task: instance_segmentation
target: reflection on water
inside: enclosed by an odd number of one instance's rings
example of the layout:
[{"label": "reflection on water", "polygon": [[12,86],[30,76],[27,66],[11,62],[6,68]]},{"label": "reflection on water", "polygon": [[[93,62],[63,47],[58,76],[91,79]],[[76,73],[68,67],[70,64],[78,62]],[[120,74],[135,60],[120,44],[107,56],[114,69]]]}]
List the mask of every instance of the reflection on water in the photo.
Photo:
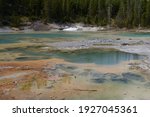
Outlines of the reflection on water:
[{"label": "reflection on water", "polygon": [[112,65],[117,64],[124,61],[135,60],[141,59],[140,58],[140,56],[136,54],[132,54],[119,51],[105,51],[105,49],[103,50],[88,49],[86,50],[80,50],[69,52],[63,53],[59,53],[55,55],[54,56],[62,58],[70,62],[79,63],[92,63],[104,65]]},{"label": "reflection on water", "polygon": [[16,57],[17,62],[18,61],[35,60],[45,59],[52,58],[58,58],[63,59],[69,62],[78,63],[92,63],[104,65],[112,65],[120,63],[124,61],[137,60],[141,59],[141,56],[138,55],[114,50],[100,49],[87,49],[71,51],[60,51],[50,50],[52,51],[46,50],[42,51],[42,47],[38,46],[40,47],[36,47],[12,48],[4,50],[2,51],[4,52],[8,52],[14,54],[21,53],[20,56]]}]

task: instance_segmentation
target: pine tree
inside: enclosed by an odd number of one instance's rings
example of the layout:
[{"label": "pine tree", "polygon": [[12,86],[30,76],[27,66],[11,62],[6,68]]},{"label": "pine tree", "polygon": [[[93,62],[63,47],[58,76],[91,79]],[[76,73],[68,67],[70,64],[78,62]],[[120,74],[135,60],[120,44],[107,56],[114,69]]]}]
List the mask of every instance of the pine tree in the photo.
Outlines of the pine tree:
[{"label": "pine tree", "polygon": [[150,0],[147,0],[146,13],[146,21],[145,21],[148,27],[149,25],[150,27]]},{"label": "pine tree", "polygon": [[33,21],[36,20],[41,20],[45,19],[45,21],[50,22],[82,22],[91,24],[104,25],[110,25],[112,24],[121,27],[126,27],[131,28],[140,26],[146,26],[144,27],[150,26],[150,0],[0,0],[0,19],[1,19],[0,23],[9,25],[10,24],[19,24],[21,17],[27,17]]},{"label": "pine tree", "polygon": [[126,0],[121,0],[120,3],[120,7],[117,15],[116,18],[117,25],[120,27],[124,27],[126,24]]}]

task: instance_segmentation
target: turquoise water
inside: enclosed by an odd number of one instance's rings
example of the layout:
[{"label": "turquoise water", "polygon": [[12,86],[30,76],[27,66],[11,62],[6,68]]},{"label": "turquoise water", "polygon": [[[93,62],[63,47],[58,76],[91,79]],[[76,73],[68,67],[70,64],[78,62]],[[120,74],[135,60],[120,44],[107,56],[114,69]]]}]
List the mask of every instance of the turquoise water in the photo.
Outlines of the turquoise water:
[{"label": "turquoise water", "polygon": [[4,34],[0,33],[0,44],[4,44],[15,43],[26,40],[27,39],[37,39],[39,40],[43,38],[52,39],[60,39],[64,38],[65,39],[69,38],[70,39],[74,38],[78,38],[82,36],[81,34],[76,34],[61,32],[56,32],[54,33],[27,33],[11,34]]},{"label": "turquoise water", "polygon": [[110,50],[112,51],[98,50],[89,49],[85,50],[81,50],[69,52],[63,53],[56,53],[53,55],[59,58],[62,58],[67,61],[75,63],[91,63],[103,65],[112,65],[119,64],[121,62],[125,61],[136,60],[141,59],[141,56],[140,56],[136,54],[125,53],[125,52]]},{"label": "turquoise water", "polygon": [[41,59],[56,58],[60,58],[65,60],[69,62],[76,63],[84,63],[82,64],[91,63],[103,65],[113,65],[121,63],[119,62],[134,60],[138,60],[142,57],[136,54],[127,53],[119,51],[113,51],[115,50],[109,51],[101,50],[97,49],[93,49],[70,51],[63,52],[61,51],[50,51],[52,52],[47,51],[43,52],[44,51],[38,51],[38,48],[36,51],[31,48],[15,48],[13,49],[5,50],[5,52],[9,51],[11,53],[22,53],[23,56],[22,57],[18,57],[15,59],[19,61],[30,60],[37,60]]},{"label": "turquoise water", "polygon": [[[13,55],[20,54],[13,59],[17,61],[36,60],[54,58],[60,58],[70,62],[77,63],[82,63],[86,64],[87,63],[91,63],[105,65],[112,65],[117,64],[124,61],[135,60],[139,60],[141,57],[136,54],[132,54],[118,51],[113,51],[115,50],[108,51],[100,49],[90,49],[71,51],[65,51],[67,52],[61,51],[48,50],[41,49],[46,46],[42,45],[39,45],[35,44],[31,46],[21,47],[11,47],[11,44],[21,42],[27,39],[28,39],[29,43],[31,39],[36,39],[38,40],[34,40],[34,43],[38,42],[39,39],[42,43],[48,40],[52,40],[61,39],[65,40],[66,39],[80,39],[83,35],[84,37],[84,33],[72,33],[60,32],[57,32],[53,33],[34,33],[30,34],[26,33],[18,34],[0,34],[0,44],[10,44],[10,46],[9,48],[5,48],[1,50],[0,49],[0,53],[8,53],[13,56]],[[2,58],[2,60],[0,56],[0,61],[5,61],[5,58]],[[9,61],[9,58],[7,57],[8,58],[7,61]],[[47,43],[52,43],[50,42],[49,42]]]},{"label": "turquoise water", "polygon": [[150,33],[134,33],[128,32],[130,33],[123,33],[119,34],[120,36],[133,37],[150,37]]}]

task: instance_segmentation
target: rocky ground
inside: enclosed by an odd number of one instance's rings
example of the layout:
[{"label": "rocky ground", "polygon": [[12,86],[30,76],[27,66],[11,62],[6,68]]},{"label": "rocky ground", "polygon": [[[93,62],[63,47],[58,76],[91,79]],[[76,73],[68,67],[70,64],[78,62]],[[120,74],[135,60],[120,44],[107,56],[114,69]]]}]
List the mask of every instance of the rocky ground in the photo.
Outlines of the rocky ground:
[{"label": "rocky ground", "polygon": [[148,38],[144,39],[140,38],[131,38],[125,37],[108,35],[108,39],[98,38],[94,37],[90,39],[82,40],[65,41],[49,43],[42,43],[42,49],[46,50],[47,49],[52,48],[56,51],[61,51],[63,50],[72,51],[80,49],[98,48],[105,49],[113,49],[131,53],[135,53],[144,57],[138,61],[133,61],[121,63],[117,65],[110,66],[106,66],[91,64],[80,64],[68,62],[62,59],[36,60],[37,61],[16,62],[15,61],[9,62],[0,62],[0,99],[150,99],[150,81],[149,77],[150,73],[150,41]]},{"label": "rocky ground", "polygon": [[123,38],[119,37],[120,38],[113,38],[113,37],[110,39],[101,39],[101,38],[85,40],[80,41],[64,42],[59,42],[48,44],[45,45],[50,46],[60,50],[76,50],[80,49],[97,48],[101,48],[114,49],[130,53],[135,53],[144,56],[142,63],[138,66],[136,67],[140,67],[142,69],[148,70],[150,73],[150,40],[148,39],[137,38],[133,39],[129,38],[130,39],[126,38],[127,39]]},{"label": "rocky ground", "polygon": [[[45,31],[49,32],[50,31],[67,31],[71,32],[75,31],[80,32],[82,31],[85,32],[92,31],[90,32],[101,31],[111,30],[115,30],[117,29],[113,27],[101,26],[91,25],[80,23],[68,23],[64,24],[50,23],[44,23],[41,21],[36,21],[34,22],[27,22],[24,26],[14,27],[6,26],[0,27],[0,32],[3,33],[7,33],[22,32],[30,32]],[[125,29],[118,29],[121,30],[127,30]]]}]

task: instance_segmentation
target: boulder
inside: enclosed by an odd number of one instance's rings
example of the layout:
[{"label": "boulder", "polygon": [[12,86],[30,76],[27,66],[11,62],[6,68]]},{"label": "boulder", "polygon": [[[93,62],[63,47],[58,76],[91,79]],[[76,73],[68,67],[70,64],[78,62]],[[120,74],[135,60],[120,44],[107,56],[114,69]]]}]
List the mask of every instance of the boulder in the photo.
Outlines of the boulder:
[{"label": "boulder", "polygon": [[50,29],[49,25],[47,24],[42,23],[41,21],[36,21],[38,22],[34,22],[31,27],[34,29],[32,30],[39,31],[49,31]]}]

